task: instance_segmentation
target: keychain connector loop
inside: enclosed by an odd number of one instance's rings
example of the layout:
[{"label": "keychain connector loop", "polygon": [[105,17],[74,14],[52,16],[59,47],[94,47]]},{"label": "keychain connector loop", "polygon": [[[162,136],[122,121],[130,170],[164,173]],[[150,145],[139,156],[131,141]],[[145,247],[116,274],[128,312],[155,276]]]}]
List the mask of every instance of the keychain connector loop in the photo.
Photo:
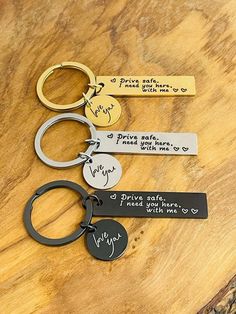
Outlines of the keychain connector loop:
[{"label": "keychain connector loop", "polygon": [[89,139],[85,140],[85,142],[90,144],[91,145],[95,145],[96,143],[97,147],[96,147],[97,149],[100,145],[100,141],[101,143],[100,139]]},{"label": "keychain connector loop", "polygon": [[86,209],[86,202],[88,199],[92,201],[96,201],[97,205],[98,206],[102,205],[103,202],[102,201],[97,195],[93,194],[90,194],[87,196],[88,197],[82,200],[82,204]]},{"label": "keychain connector loop", "polygon": [[83,97],[84,97],[84,101],[86,106],[91,107],[92,103],[90,99],[87,97],[85,93],[82,93]]},{"label": "keychain connector loop", "polygon": [[85,159],[86,159],[85,163],[86,162],[92,163],[92,156],[88,154],[80,152],[79,155],[80,156]]},{"label": "keychain connector loop", "polygon": [[90,84],[89,82],[88,86],[94,89],[95,89],[95,93],[98,94],[96,93],[100,93],[100,92],[104,86],[100,84]]},{"label": "keychain connector loop", "polygon": [[80,224],[80,228],[81,227],[86,229],[86,231],[91,232],[95,231],[97,229],[96,226],[93,225],[93,224],[85,222],[81,222]]}]

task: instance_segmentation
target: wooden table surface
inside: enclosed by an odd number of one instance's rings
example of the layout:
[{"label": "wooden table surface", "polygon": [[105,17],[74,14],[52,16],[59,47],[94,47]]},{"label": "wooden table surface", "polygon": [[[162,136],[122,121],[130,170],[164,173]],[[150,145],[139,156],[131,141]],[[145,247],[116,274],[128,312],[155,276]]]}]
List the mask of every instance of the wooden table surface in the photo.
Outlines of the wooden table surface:
[{"label": "wooden table surface", "polygon": [[[1,149],[0,270],[0,313],[156,313],[160,314],[223,313],[235,313],[236,229],[235,205],[236,201],[235,158],[236,107],[235,103],[236,9],[236,0],[195,0],[164,1],[92,0],[76,1],[28,0],[8,1],[0,0],[1,31],[0,36],[1,104],[0,145]],[[129,236],[129,245],[124,257],[113,262],[101,262],[90,256],[86,249],[82,238],[67,246],[56,248],[43,246],[34,241],[27,235],[22,222],[22,216],[25,204],[36,188],[47,182],[59,179],[68,179],[80,184],[91,192],[81,176],[81,167],[65,170],[57,170],[46,166],[37,157],[33,148],[34,137],[39,126],[45,121],[56,114],[42,106],[36,96],[35,88],[38,77],[48,66],[64,61],[78,61],[88,66],[98,75],[195,75],[197,92],[196,97],[182,97],[118,98],[122,107],[122,118],[109,130],[137,130],[172,132],[194,132],[198,134],[199,156],[151,156],[121,155],[117,156],[123,167],[123,177],[115,189],[122,190],[206,192],[208,196],[209,220],[152,219],[122,218],[118,219],[127,229]],[[52,237],[65,236],[77,227],[84,214],[76,194],[64,189],[51,192],[39,199],[34,205],[33,221],[42,234]],[[69,160],[85,148],[83,141],[89,136],[86,128],[74,122],[65,122],[55,126],[45,136],[42,147],[50,157],[60,160]],[[75,70],[59,70],[46,82],[45,93],[51,99],[61,104],[79,99],[87,85],[86,77]],[[75,111],[83,115],[83,108]]]}]

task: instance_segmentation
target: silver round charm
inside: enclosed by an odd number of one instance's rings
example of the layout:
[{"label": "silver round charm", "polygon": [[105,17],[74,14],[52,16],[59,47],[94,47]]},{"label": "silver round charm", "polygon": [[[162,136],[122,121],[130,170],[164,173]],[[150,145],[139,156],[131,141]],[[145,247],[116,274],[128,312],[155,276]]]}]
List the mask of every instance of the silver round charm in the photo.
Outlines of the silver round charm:
[{"label": "silver round charm", "polygon": [[83,169],[83,175],[86,182],[92,187],[99,189],[108,189],[114,187],[119,181],[121,177],[122,173],[122,169],[120,164],[118,160],[112,156],[108,154],[97,154],[93,156],[85,163]]},{"label": "silver round charm", "polygon": [[118,222],[114,220],[110,219],[104,219],[97,222],[92,225],[96,228],[95,231],[91,231],[86,234],[86,238],[87,246],[89,253],[96,258],[105,261],[111,261],[116,259],[122,256],[127,246],[128,242],[128,235],[124,227]]}]

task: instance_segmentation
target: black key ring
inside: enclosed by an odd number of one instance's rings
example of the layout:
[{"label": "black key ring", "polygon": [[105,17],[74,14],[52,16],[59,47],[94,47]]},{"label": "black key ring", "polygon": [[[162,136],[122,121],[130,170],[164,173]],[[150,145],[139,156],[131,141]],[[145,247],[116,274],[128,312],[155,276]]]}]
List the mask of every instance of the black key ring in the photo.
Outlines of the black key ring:
[{"label": "black key ring", "polygon": [[[23,218],[25,227],[29,235],[38,242],[45,245],[52,246],[60,246],[68,244],[74,241],[83,235],[88,228],[88,226],[91,226],[91,222],[93,214],[93,200],[90,198],[88,193],[79,185],[73,182],[69,181],[61,180],[57,180],[59,181],[54,181],[46,184],[37,189],[35,193],[28,201],[26,205]],[[80,225],[79,229],[74,232],[70,235],[63,238],[55,239],[48,238],[43,236],[36,231],[32,223],[31,216],[33,208],[33,203],[37,198],[50,190],[57,188],[63,188],[63,187],[71,189],[79,193],[82,197],[82,202],[86,210],[85,215],[85,219]]]}]

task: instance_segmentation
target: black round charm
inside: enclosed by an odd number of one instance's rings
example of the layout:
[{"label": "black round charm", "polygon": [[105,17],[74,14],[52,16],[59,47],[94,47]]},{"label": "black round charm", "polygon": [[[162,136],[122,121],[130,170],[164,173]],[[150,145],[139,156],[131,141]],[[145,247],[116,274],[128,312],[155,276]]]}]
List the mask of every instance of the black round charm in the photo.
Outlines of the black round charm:
[{"label": "black round charm", "polygon": [[120,257],[124,252],[127,246],[128,242],[128,235],[124,227],[118,222],[114,220],[110,219],[105,219],[97,222],[92,225],[95,226],[96,230],[87,233],[86,236],[87,248],[91,255],[98,259],[106,261],[111,261],[116,259]]}]

